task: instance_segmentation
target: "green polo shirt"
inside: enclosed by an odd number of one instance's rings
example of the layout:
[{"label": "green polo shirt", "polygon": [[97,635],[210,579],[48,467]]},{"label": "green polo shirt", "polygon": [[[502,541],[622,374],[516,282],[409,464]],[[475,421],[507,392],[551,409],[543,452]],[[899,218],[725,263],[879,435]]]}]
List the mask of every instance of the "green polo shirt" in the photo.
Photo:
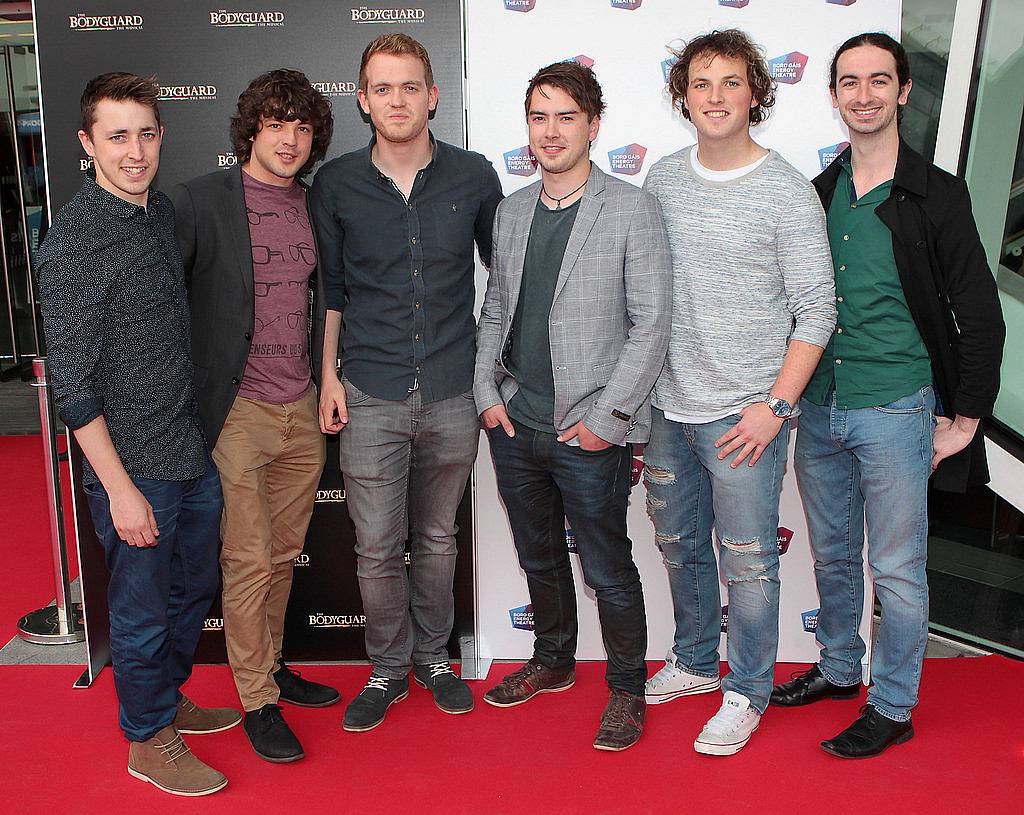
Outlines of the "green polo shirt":
[{"label": "green polo shirt", "polygon": [[850,165],[844,161],[827,215],[828,233],[835,272],[838,320],[837,326],[805,391],[804,398],[815,404],[824,405],[830,389],[834,384],[837,407],[849,409],[881,406],[908,395],[931,383],[933,379],[929,356],[909,310],[898,274],[892,247],[892,234],[875,212],[878,205],[889,198],[892,186],[891,179],[857,199]]}]

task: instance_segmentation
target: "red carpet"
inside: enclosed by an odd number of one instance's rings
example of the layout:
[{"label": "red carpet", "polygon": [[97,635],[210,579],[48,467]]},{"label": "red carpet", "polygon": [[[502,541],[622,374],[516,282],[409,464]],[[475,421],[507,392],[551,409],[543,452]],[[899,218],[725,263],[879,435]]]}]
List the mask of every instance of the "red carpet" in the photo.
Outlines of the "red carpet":
[{"label": "red carpet", "polygon": [[[652,708],[642,742],[622,754],[596,752],[590,745],[605,696],[601,664],[581,664],[576,687],[567,693],[542,696],[519,708],[499,710],[482,703],[468,716],[448,716],[434,709],[426,691],[413,686],[409,698],[393,707],[382,727],[362,735],[340,730],[341,705],[321,711],[286,707],[286,717],[304,743],[307,758],[291,766],[270,765],[254,757],[240,727],[219,734],[188,737],[195,752],[229,776],[228,788],[206,799],[176,799],[129,777],[124,769],[127,748],[117,730],[112,675],[106,670],[91,690],[71,690],[77,667],[1,667],[6,811],[99,813],[119,804],[146,813],[336,813],[365,812],[458,813],[774,813],[890,813],[1019,813],[1024,772],[1023,665],[998,657],[978,659],[934,659],[926,665],[915,738],[879,758],[855,762],[833,759],[818,748],[817,741],[838,731],[856,716],[859,702],[830,702],[791,711],[770,710],[750,744],[736,757],[701,757],[692,751],[692,739],[721,698],[711,694]],[[193,699],[210,705],[236,702],[228,670],[222,667],[200,667],[187,689]],[[339,685],[346,700],[360,689],[367,670],[362,666],[306,667],[307,676]],[[965,695],[965,690],[983,684],[987,692]],[[787,676],[792,666],[780,666],[779,677]],[[492,679],[508,668],[497,664]],[[479,701],[483,683],[473,683]]]},{"label": "red carpet", "polygon": [[[478,701],[482,692],[513,666],[495,665],[489,683],[473,683],[479,709],[466,716],[449,716],[435,710],[426,691],[414,686],[408,699],[393,707],[384,725],[364,735],[341,731],[342,705],[320,711],[286,707],[285,714],[306,748],[306,758],[293,766],[272,765],[255,758],[240,727],[220,734],[188,737],[197,754],[229,775],[229,786],[221,792],[204,799],[173,798],[126,775],[127,746],[117,728],[112,673],[107,669],[91,690],[71,689],[82,668],[0,666],[3,811],[13,813],[105,813],[117,809],[147,813],[328,813],[383,812],[547,815],[551,813],[780,813],[836,815],[944,813],[996,815],[1020,811],[1024,765],[1024,664],[997,657],[978,659],[932,659],[926,665],[914,739],[879,758],[854,763],[826,756],[816,745],[855,719],[860,702],[828,702],[802,709],[769,711],[750,744],[735,757],[715,758],[694,754],[691,741],[721,700],[716,693],[651,708],[642,742],[622,754],[597,752],[590,746],[606,697],[602,664],[581,664],[573,691],[540,697],[521,707],[501,711]],[[0,600],[0,637],[13,636],[17,617],[53,597],[39,437],[0,438],[0,562],[3,566]],[[199,667],[186,691],[201,704],[233,705],[238,702],[226,667]],[[346,701],[359,691],[368,672],[364,666],[316,666],[302,669],[308,676],[339,686]],[[778,677],[787,679],[794,666],[779,666]]]},{"label": "red carpet", "polygon": [[[55,594],[42,444],[40,435],[25,436],[0,436],[0,556],[2,571],[0,598],[0,647],[16,634],[18,617],[52,601]],[[70,488],[64,463],[64,501],[71,573],[72,578],[77,575],[77,554],[75,550]]]}]

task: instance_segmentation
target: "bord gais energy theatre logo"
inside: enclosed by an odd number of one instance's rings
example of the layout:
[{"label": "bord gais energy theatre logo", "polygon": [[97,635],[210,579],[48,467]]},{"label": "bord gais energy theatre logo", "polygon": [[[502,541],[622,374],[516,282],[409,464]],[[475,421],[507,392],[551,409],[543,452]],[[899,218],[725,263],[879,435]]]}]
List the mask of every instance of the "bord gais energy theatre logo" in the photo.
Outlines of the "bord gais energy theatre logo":
[{"label": "bord gais energy theatre logo", "polygon": [[520,630],[530,631],[534,631],[534,616],[532,604],[522,606],[510,609],[509,614],[512,628]]},{"label": "bord gais energy theatre logo", "polygon": [[818,618],[820,608],[801,612],[803,630],[808,633],[815,633],[817,628]]},{"label": "bord gais energy theatre logo", "polygon": [[718,4],[719,6],[735,8],[744,8],[749,4],[750,0],[718,0]]},{"label": "bord gais energy theatre logo", "polygon": [[424,9],[412,7],[404,8],[378,8],[366,6],[359,6],[351,9],[351,21],[358,24],[404,24],[424,22],[426,15]]},{"label": "bord gais energy theatre logo", "polygon": [[589,68],[593,68],[595,61],[594,59],[583,54],[578,55],[561,60],[564,63],[574,62],[582,66]]},{"label": "bord gais energy theatre logo", "polygon": [[144,23],[143,15],[131,14],[105,15],[93,15],[80,13],[68,16],[70,29],[80,31],[113,31],[142,30]]},{"label": "bord gais energy theatre logo", "polygon": [[788,552],[794,536],[794,532],[788,528],[780,526],[777,530],[777,543],[779,555],[784,555]]},{"label": "bord gais energy theatre logo", "polygon": [[210,12],[210,25],[217,27],[280,27],[285,25],[285,12],[274,10],[230,10],[220,9]]},{"label": "bord gais energy theatre logo", "polygon": [[647,149],[643,146],[636,143],[633,143],[607,152],[610,168],[613,173],[628,175],[636,175],[642,168]]},{"label": "bord gais energy theatre logo", "polygon": [[667,83],[670,77],[670,73],[672,68],[679,59],[676,57],[671,57],[661,61],[661,67],[664,81]]},{"label": "bord gais energy theatre logo", "polygon": [[783,84],[796,84],[802,80],[809,56],[795,51],[774,58],[768,61],[769,70],[773,79],[777,82]]},{"label": "bord gais energy theatre logo", "polygon": [[529,146],[525,146],[503,153],[507,173],[514,175],[527,177],[532,175],[536,172],[537,160],[530,150]]},{"label": "bord gais energy theatre logo", "polygon": [[838,156],[850,146],[849,142],[844,141],[839,143],[821,148],[818,151],[820,166],[821,170],[825,170]]},{"label": "bord gais energy theatre logo", "polygon": [[610,0],[610,7],[627,10],[635,10],[641,7],[643,0]]},{"label": "bord gais energy theatre logo", "polygon": [[531,11],[535,8],[537,0],[504,0],[504,5],[506,10],[510,11],[526,13]]},{"label": "bord gais energy theatre logo", "polygon": [[720,629],[721,633],[726,634],[728,630],[729,607],[730,606],[726,605],[721,607],[721,620]]}]

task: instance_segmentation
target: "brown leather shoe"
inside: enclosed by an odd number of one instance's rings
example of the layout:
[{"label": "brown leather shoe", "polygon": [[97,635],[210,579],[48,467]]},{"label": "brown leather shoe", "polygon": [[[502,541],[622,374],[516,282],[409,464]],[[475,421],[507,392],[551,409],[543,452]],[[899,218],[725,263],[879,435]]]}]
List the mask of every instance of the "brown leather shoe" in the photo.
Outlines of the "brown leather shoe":
[{"label": "brown leather shoe", "polygon": [[498,707],[509,707],[524,703],[539,693],[559,692],[570,689],[574,683],[574,669],[558,670],[551,669],[531,658],[523,667],[504,677],[500,684],[485,693],[484,701]]},{"label": "brown leather shoe", "polygon": [[164,728],[146,742],[130,742],[128,773],[134,777],[151,783],[163,791],[174,795],[195,797],[211,794],[225,787],[228,781],[223,774],[206,765],[193,755],[172,724]]},{"label": "brown leather shoe", "polygon": [[620,751],[628,748],[637,742],[642,732],[646,709],[646,704],[643,694],[639,695],[618,689],[612,689],[609,701],[601,717],[601,723],[594,742],[595,749],[610,751]]},{"label": "brown leather shoe", "polygon": [[188,734],[205,734],[223,731],[235,726],[242,720],[242,715],[238,710],[231,708],[203,708],[196,705],[183,694],[178,703],[177,711],[174,722],[174,727],[179,733]]}]

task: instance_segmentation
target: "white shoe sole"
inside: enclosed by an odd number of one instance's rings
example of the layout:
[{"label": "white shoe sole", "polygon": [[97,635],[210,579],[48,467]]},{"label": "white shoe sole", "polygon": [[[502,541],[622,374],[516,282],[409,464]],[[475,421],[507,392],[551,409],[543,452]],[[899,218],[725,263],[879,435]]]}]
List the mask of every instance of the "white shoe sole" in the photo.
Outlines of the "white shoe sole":
[{"label": "white shoe sole", "polygon": [[199,797],[212,794],[224,788],[228,783],[226,778],[220,785],[209,789],[198,791],[186,791],[171,789],[160,784],[151,778],[139,772],[128,766],[127,770],[130,775],[138,779],[152,784],[162,791],[174,795],[186,797]]},{"label": "white shoe sole", "polygon": [[645,692],[645,700],[648,705],[654,705],[661,704],[672,701],[679,698],[713,692],[719,689],[721,684],[720,678],[712,680],[708,683],[692,686],[683,690],[652,694]]},{"label": "white shoe sole", "polygon": [[200,735],[221,732],[233,728],[242,722],[243,718],[240,714],[239,719],[218,728],[201,730],[185,729],[176,727],[177,732],[181,734]]},{"label": "white shoe sole", "polygon": [[694,743],[694,748],[697,753],[708,755],[725,756],[733,755],[741,750],[748,742],[753,733],[757,730],[757,725],[747,737],[741,741],[728,744],[722,744],[703,742],[698,738]]}]

